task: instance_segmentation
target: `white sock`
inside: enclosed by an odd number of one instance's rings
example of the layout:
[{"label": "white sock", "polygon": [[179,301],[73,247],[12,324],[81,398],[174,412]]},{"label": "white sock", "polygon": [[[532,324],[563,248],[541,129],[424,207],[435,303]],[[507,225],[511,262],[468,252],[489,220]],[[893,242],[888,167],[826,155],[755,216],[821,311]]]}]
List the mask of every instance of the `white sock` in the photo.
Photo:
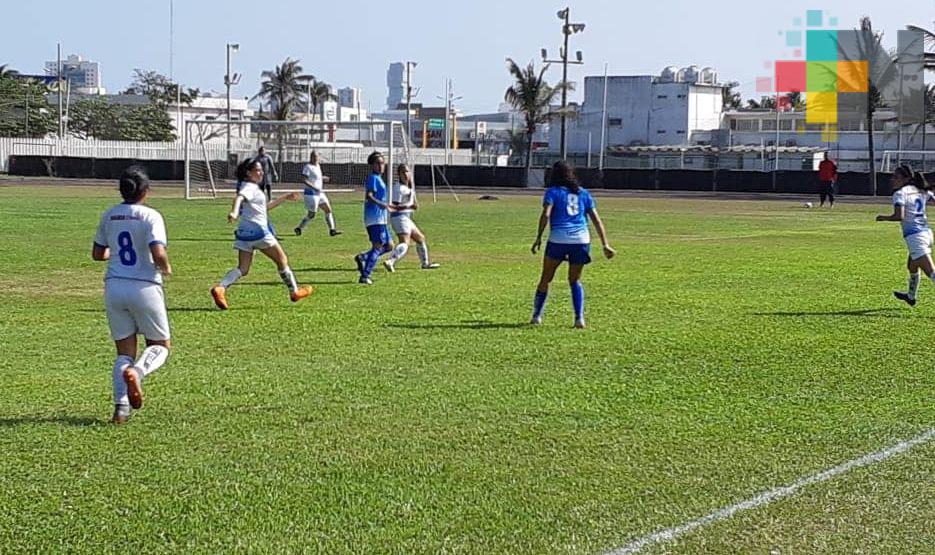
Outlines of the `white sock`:
[{"label": "white sock", "polygon": [[279,274],[283,282],[288,288],[291,293],[295,292],[298,288],[294,275],[292,271],[288,266]]},{"label": "white sock", "polygon": [[113,368],[113,375],[112,373],[114,403],[120,405],[129,405],[129,401],[126,384],[123,378],[123,372],[126,368],[134,363],[131,357],[124,355],[119,355],[116,359]]},{"label": "white sock", "polygon": [[430,264],[427,243],[422,243],[417,244],[417,250],[420,261],[423,266],[426,266]]},{"label": "white sock", "polygon": [[[915,299],[917,293],[918,287],[920,280],[920,275],[919,271],[914,273],[910,273],[909,277],[908,286],[908,295],[910,299]],[[935,281],[935,279],[932,280]]]},{"label": "white sock", "polygon": [[391,255],[390,259],[393,263],[401,259],[408,253],[409,247],[407,243],[401,243],[396,246]]},{"label": "white sock", "polygon": [[225,289],[233,285],[236,281],[242,277],[242,273],[239,268],[234,268],[228,272],[220,282],[220,286],[225,288]]},{"label": "white sock", "polygon": [[166,347],[159,345],[152,345],[145,348],[137,361],[132,365],[143,373],[141,378],[144,378],[162,366],[166,361],[170,352]]},{"label": "white sock", "polygon": [[333,212],[331,213],[326,214],[326,220],[329,230],[335,230],[336,228],[335,219],[334,217]]}]

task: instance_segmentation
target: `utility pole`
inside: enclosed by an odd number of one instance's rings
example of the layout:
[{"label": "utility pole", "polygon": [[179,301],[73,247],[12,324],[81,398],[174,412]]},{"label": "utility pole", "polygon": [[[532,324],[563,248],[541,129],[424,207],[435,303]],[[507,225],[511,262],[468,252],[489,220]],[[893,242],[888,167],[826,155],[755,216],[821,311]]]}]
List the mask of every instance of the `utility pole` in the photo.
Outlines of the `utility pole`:
[{"label": "utility pole", "polygon": [[570,8],[567,7],[557,12],[558,18],[563,21],[563,46],[560,50],[560,59],[556,60],[547,60],[547,52],[545,48],[541,50],[543,62],[548,63],[561,63],[563,68],[562,75],[562,94],[560,140],[560,155],[563,160],[567,157],[566,130],[567,108],[567,72],[569,64],[579,65],[583,63],[583,58],[580,50],[576,52],[576,60],[572,61],[568,61],[569,53],[569,38],[571,34],[582,32],[585,28],[585,23],[570,23]]},{"label": "utility pole", "polygon": [[450,149],[452,141],[451,129],[452,111],[452,105],[453,101],[463,98],[462,96],[455,97],[451,85],[451,80],[449,77],[446,81],[446,90],[444,99],[445,101],[445,125],[444,129],[445,145],[445,165],[450,164]]},{"label": "utility pole", "polygon": [[58,118],[59,122],[58,127],[58,135],[60,142],[63,138],[63,108],[62,85],[62,71],[61,48],[61,44],[57,43],[57,77],[58,99]]},{"label": "utility pole", "polygon": [[231,122],[232,118],[231,101],[231,86],[239,83],[240,78],[240,74],[231,74],[231,52],[235,53],[239,51],[239,44],[226,43],[226,72],[224,81],[226,86],[227,128],[227,142],[226,144],[228,157],[231,152]]},{"label": "utility pole", "polygon": [[608,79],[608,64],[604,63],[604,70],[603,96],[602,105],[601,132],[599,160],[599,170],[603,171],[604,163],[604,155],[606,147],[607,132],[607,101]]},{"label": "utility pole", "polygon": [[407,144],[411,139],[412,135],[411,130],[411,100],[412,96],[411,75],[411,68],[416,67],[418,62],[405,61],[406,67],[406,122]]}]

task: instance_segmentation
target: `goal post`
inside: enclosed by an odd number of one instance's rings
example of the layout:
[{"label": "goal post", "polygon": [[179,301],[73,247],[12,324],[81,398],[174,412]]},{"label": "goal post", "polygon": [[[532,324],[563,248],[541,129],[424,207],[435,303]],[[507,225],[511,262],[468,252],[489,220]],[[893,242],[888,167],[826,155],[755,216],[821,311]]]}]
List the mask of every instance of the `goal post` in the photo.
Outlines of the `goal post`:
[{"label": "goal post", "polygon": [[[387,162],[387,182],[392,182],[396,164],[409,162],[409,148],[400,122],[384,121],[339,122],[335,121],[262,121],[193,120],[186,122],[184,131],[185,187],[185,199],[209,199],[236,189],[235,171],[238,164],[257,155],[258,148],[263,146],[274,162],[277,179],[272,189],[279,192],[299,191],[304,188],[301,172],[312,151],[318,152],[324,175],[331,177],[327,190],[348,189],[361,186],[370,172],[366,159],[374,151],[382,152]],[[228,123],[230,128],[230,151],[226,148]]]},{"label": "goal post", "polygon": [[899,164],[907,164],[911,166],[914,171],[930,172],[935,170],[935,151],[931,150],[926,151],[918,150],[885,150],[882,158],[881,171],[884,173],[892,173]]}]

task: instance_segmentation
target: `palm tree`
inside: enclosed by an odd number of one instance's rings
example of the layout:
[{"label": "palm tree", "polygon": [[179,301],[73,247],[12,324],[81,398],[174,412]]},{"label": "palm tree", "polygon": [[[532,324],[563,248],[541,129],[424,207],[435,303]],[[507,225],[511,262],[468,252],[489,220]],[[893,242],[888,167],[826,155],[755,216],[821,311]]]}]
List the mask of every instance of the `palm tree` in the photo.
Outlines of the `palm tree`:
[{"label": "palm tree", "polygon": [[[287,57],[281,65],[277,65],[273,70],[266,70],[261,73],[262,80],[260,90],[252,99],[260,98],[269,105],[271,119],[284,121],[289,120],[291,115],[301,103],[305,87],[304,82],[311,77],[303,75],[300,61]],[[276,136],[279,150],[280,161],[283,161],[283,145],[284,135],[282,127],[277,127],[273,130]]]},{"label": "palm tree", "polygon": [[0,78],[4,78],[6,77],[10,78],[14,78],[18,76],[19,72],[9,67],[9,64],[2,64],[0,67]]},{"label": "palm tree", "polygon": [[722,109],[739,109],[742,105],[742,95],[734,89],[740,86],[739,82],[733,81],[726,84],[722,89]]},{"label": "palm tree", "polygon": [[[312,76],[308,76],[306,83],[306,88],[305,92],[312,114],[317,114],[319,106],[330,100],[336,100],[337,96],[333,93],[330,85],[322,81],[319,81]],[[321,135],[321,129],[316,132]]]},{"label": "palm tree", "polygon": [[565,85],[551,86],[544,80],[544,75],[550,64],[545,64],[537,74],[532,61],[524,68],[520,68],[511,58],[507,58],[508,70],[515,81],[505,92],[504,100],[524,115],[526,124],[526,159],[527,179],[532,160],[532,143],[534,134],[539,124],[547,122],[550,116],[550,106]]}]

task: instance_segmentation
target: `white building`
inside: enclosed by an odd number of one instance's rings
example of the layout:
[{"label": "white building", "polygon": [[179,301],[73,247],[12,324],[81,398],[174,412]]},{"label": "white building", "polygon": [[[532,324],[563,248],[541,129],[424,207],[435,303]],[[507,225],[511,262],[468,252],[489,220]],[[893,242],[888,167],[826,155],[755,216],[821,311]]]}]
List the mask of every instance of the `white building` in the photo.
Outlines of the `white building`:
[{"label": "white building", "polygon": [[[73,93],[96,95],[102,95],[106,93],[103,86],[99,63],[83,59],[80,55],[72,54],[62,61],[62,79],[67,82]],[[46,61],[45,66],[46,75],[58,76],[58,61]]]},{"label": "white building", "polygon": [[[607,146],[670,145],[690,144],[695,130],[714,130],[720,128],[722,116],[722,86],[717,83],[717,74],[712,68],[698,69],[696,65],[680,69],[667,66],[660,75],[630,76],[607,76]],[[566,121],[566,142],[568,153],[586,153],[590,142],[590,152],[597,154],[600,148],[602,112],[605,78],[601,75],[584,77],[584,100],[575,114],[569,115]],[[550,127],[549,151],[559,151],[560,125],[557,116]]]},{"label": "white building", "polygon": [[[172,104],[166,108],[173,127],[176,131],[177,136],[182,137],[180,129],[185,122],[194,121],[211,122],[217,120],[227,121],[227,103],[226,96],[217,96],[201,95],[193,101],[191,105],[184,104],[178,105]],[[231,98],[231,121],[244,121],[253,119],[254,112],[248,105],[247,99],[241,98]],[[204,134],[226,137],[226,125],[216,125],[207,124],[198,126]],[[245,138],[250,136],[250,127],[245,125],[234,125],[231,130],[232,138]],[[144,99],[144,103],[149,101],[146,97],[134,95],[130,98]],[[124,98],[131,95],[119,95]]]}]

